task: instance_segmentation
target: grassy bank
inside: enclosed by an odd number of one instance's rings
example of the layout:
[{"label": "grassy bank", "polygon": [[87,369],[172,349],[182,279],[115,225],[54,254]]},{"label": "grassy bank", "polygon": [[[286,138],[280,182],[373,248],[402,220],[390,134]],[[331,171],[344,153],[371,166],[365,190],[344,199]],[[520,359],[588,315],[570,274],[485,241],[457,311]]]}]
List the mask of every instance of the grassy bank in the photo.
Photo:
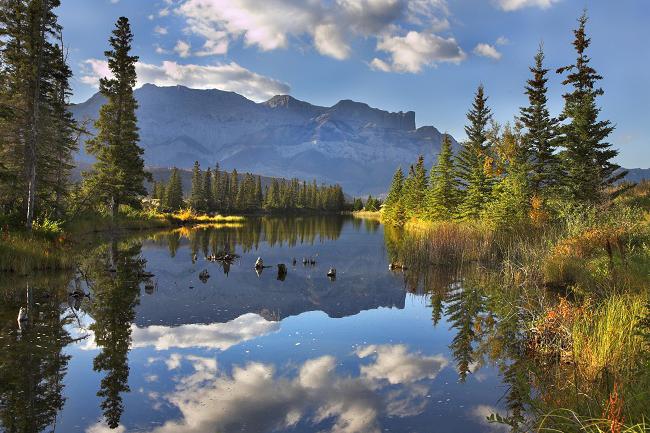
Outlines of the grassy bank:
[{"label": "grassy bank", "polygon": [[[472,223],[408,221],[403,229],[385,228],[387,246],[392,257],[407,264],[413,273],[406,278],[426,283],[435,280],[438,269],[455,269],[447,284],[447,303],[454,298],[450,289],[454,283],[461,283],[465,290],[478,290],[492,313],[478,314],[472,319],[475,335],[475,357],[488,359],[501,367],[507,381],[515,377],[536,391],[529,391],[530,398],[523,403],[532,419],[525,421],[531,431],[632,432],[648,431],[647,423],[650,417],[650,268],[650,188],[646,182],[624,193],[604,209],[572,209],[552,223],[541,226],[510,227],[506,230],[495,230],[479,222]],[[513,360],[526,365],[518,375],[512,374]],[[511,424],[517,412],[511,408],[508,416],[500,420]],[[517,390],[517,383],[510,383],[511,390]]]},{"label": "grassy bank", "polygon": [[155,211],[137,210],[122,206],[117,220],[113,221],[108,215],[94,212],[79,215],[64,224],[47,220],[35,222],[32,232],[27,232],[21,228],[17,228],[6,225],[0,230],[0,272],[12,272],[23,274],[38,270],[48,270],[71,269],[77,264],[79,255],[87,248],[87,241],[95,235],[105,232],[162,229],[172,229],[192,225],[209,226],[240,223],[246,219],[242,216],[201,215],[186,209],[175,213],[160,213]]}]

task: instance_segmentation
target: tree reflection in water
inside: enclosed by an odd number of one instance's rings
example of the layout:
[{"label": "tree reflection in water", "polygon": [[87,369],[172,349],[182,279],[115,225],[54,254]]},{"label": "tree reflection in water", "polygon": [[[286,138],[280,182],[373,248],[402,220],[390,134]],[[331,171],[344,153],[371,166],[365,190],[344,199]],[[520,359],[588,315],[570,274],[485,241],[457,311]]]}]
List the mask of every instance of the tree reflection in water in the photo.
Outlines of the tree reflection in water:
[{"label": "tree reflection in water", "polygon": [[93,362],[93,370],[104,373],[97,395],[102,398],[101,406],[107,425],[115,429],[119,424],[124,408],[122,400],[122,394],[130,391],[128,384],[129,369],[128,362],[128,354],[131,343],[131,325],[135,318],[135,308],[139,301],[140,285],[147,278],[144,274],[146,261],[140,257],[141,243],[132,241],[122,242],[112,239],[110,243],[97,249],[82,266],[90,284],[92,301],[90,312],[95,321],[90,327],[95,336],[95,342],[101,350]]},{"label": "tree reflection in water", "polygon": [[[4,277],[0,285],[1,300],[0,305],[0,372],[0,430],[8,432],[37,433],[55,425],[57,414],[62,408],[65,401],[63,394],[63,382],[70,356],[63,353],[64,347],[73,341],[64,326],[73,320],[73,316],[64,314],[65,308],[66,285],[70,276],[66,274],[60,278],[48,279],[28,279]],[[27,309],[28,318],[19,329],[16,319],[20,306]],[[22,285],[25,290],[15,290]],[[42,289],[47,286],[54,289]]]}]

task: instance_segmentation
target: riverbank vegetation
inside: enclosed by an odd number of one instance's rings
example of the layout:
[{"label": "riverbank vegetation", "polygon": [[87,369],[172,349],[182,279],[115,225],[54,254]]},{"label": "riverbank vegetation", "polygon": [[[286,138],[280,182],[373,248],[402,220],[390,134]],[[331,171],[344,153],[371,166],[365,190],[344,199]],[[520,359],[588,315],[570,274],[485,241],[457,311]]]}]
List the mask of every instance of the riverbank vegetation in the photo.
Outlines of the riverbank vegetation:
[{"label": "riverbank vegetation", "polygon": [[296,179],[289,180],[273,178],[267,186],[263,187],[261,177],[246,172],[242,180],[236,169],[229,173],[220,169],[218,163],[214,170],[209,169],[202,171],[198,161],[194,164],[191,187],[187,200],[184,199],[184,192],[178,169],[174,168],[168,182],[154,182],[151,194],[152,201],[159,212],[174,212],[184,208],[191,208],[195,213],[210,214],[238,214],[304,212],[340,212],[346,207],[343,189],[338,185],[317,185],[316,180],[310,183]]},{"label": "riverbank vegetation", "polygon": [[[291,180],[275,179],[263,190],[260,178],[247,173],[241,183],[236,170],[229,174],[216,169],[202,173],[197,162],[189,198],[184,196],[180,177],[176,169],[167,184],[153,183],[151,199],[147,189],[153,177],[145,170],[136,117],[137,104],[133,92],[137,79],[135,66],[139,58],[131,54],[133,35],[129,21],[125,16],[118,19],[109,39],[109,50],[105,52],[110,76],[100,79],[99,90],[105,100],[91,131],[87,123],[77,124],[68,110],[71,74],[62,37],[62,30],[55,12],[59,1],[17,3],[11,13],[0,14],[0,26],[3,36],[0,54],[0,271],[26,272],[39,269],[57,269],[70,267],[76,259],[74,252],[85,235],[107,230],[113,231],[172,227],[191,224],[211,224],[240,221],[242,216],[221,216],[229,214],[288,212],[338,212],[346,205],[340,185],[328,186]],[[91,168],[82,173],[82,182],[73,184],[70,177],[79,143],[85,141],[85,151],[95,159]]]},{"label": "riverbank vegetation", "polygon": [[[575,32],[576,63],[557,69],[566,87],[564,110],[555,119],[547,110],[547,70],[541,48],[536,55],[525,89],[529,101],[511,126],[494,123],[483,86],[479,86],[468,114],[467,139],[455,153],[450,137],[445,137],[436,163],[427,174],[422,156],[405,173],[398,168],[381,212],[386,225],[387,243],[394,259],[407,264],[413,275],[431,275],[437,269],[453,269],[458,278],[445,282],[446,294],[433,296],[434,312],[446,304],[452,317],[462,321],[454,345],[462,380],[470,372],[472,363],[494,362],[501,370],[510,388],[507,394],[508,414],[495,414],[490,420],[511,425],[514,430],[559,431],[648,431],[650,375],[650,182],[631,185],[620,182],[625,174],[612,160],[618,153],[607,140],[614,127],[609,121],[600,119],[598,74],[591,65],[587,52],[590,42],[586,32],[587,17],[583,15]],[[434,276],[422,277],[428,281],[438,281]],[[463,289],[449,289],[459,283]]]}]

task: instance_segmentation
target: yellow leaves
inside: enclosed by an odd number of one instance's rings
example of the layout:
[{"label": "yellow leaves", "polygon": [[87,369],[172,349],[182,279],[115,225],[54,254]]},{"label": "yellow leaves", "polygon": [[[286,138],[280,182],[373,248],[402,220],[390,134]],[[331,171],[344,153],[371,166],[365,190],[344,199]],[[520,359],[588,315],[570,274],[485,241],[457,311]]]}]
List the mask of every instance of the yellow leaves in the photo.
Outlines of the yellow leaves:
[{"label": "yellow leaves", "polygon": [[532,224],[536,227],[540,227],[544,225],[548,222],[549,218],[549,214],[545,209],[543,200],[538,196],[533,196],[531,199],[531,206],[529,212],[529,217]]}]

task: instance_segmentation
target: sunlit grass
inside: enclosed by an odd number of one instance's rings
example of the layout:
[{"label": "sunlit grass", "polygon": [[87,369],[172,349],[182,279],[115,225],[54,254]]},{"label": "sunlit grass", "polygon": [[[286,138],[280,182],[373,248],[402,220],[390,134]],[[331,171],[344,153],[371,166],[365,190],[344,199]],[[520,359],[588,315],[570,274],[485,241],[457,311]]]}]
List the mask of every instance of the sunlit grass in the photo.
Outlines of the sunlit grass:
[{"label": "sunlit grass", "polygon": [[4,233],[0,239],[0,271],[8,271],[23,274],[27,273],[33,270],[46,270],[69,269],[74,267],[76,259],[71,252],[64,236],[54,239],[43,238],[31,234],[20,232],[14,233]]}]

